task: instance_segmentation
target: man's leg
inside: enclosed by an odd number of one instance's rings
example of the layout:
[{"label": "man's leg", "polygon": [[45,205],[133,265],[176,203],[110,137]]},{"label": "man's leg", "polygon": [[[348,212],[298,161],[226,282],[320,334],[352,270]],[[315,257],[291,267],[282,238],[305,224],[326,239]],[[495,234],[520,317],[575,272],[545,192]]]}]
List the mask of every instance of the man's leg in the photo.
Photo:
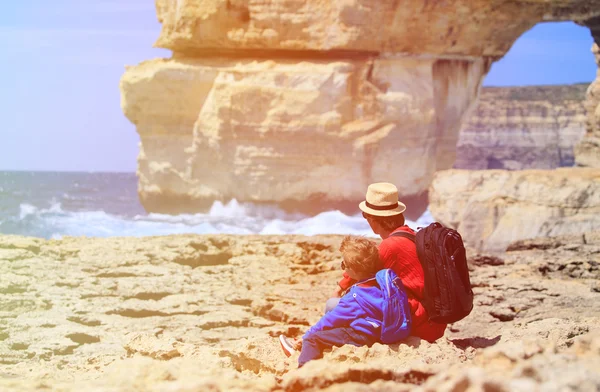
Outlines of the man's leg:
[{"label": "man's leg", "polygon": [[350,328],[335,328],[329,330],[321,331],[314,333],[307,338],[303,340],[302,349],[298,360],[300,368],[307,362],[314,359],[321,358],[324,350],[334,346],[339,347],[347,344],[351,344],[357,346],[368,345],[372,345],[377,339],[364,334],[359,333]]},{"label": "man's leg", "polygon": [[325,314],[329,312],[335,308],[338,304],[339,303],[341,298],[337,297],[332,297],[327,300],[325,308]]}]

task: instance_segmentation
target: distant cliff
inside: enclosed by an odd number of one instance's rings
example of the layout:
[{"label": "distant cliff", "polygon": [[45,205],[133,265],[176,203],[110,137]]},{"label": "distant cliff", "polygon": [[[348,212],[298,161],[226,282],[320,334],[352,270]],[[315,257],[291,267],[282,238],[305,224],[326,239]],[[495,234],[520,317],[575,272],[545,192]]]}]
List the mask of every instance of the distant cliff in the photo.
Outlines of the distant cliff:
[{"label": "distant cliff", "polygon": [[471,113],[461,130],[457,147],[456,168],[473,170],[494,169],[520,170],[525,169],[551,169],[563,166],[573,166],[575,162],[574,153],[574,146],[581,141],[586,131],[586,109],[585,104],[587,84],[573,85],[512,87],[490,87],[482,88],[477,106]]},{"label": "distant cliff", "polygon": [[[459,230],[468,244],[477,248],[492,251],[504,251],[511,241],[568,234],[581,237],[586,231],[600,229],[600,70],[596,79],[589,87],[584,85],[503,89],[485,89],[481,94],[477,108],[463,128],[457,150],[460,165],[483,169],[493,168],[508,169],[537,168],[548,169],[575,163],[575,167],[550,170],[449,170],[437,172],[429,189],[430,210],[435,219]],[[596,41],[592,50],[600,67],[600,50],[597,44],[600,21],[591,23],[591,30]]]}]

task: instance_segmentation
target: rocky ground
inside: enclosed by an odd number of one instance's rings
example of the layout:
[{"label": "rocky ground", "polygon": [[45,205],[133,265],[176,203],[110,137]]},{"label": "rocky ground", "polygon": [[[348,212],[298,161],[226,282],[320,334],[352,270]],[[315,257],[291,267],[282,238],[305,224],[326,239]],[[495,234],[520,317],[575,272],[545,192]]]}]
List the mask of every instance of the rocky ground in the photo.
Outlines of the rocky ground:
[{"label": "rocky ground", "polygon": [[0,238],[0,391],[166,391],[245,390],[268,391],[316,389],[330,391],[463,391],[600,390],[600,232],[585,235],[525,241],[512,244],[506,253],[494,255],[469,252],[476,305],[470,317],[449,327],[445,336],[433,345],[412,337],[402,344],[388,346],[376,344],[372,348],[347,346],[327,352],[324,358],[296,370],[296,357],[286,359],[275,340],[279,334],[299,335],[320,317],[325,301],[339,277],[339,236],[202,236],[190,235],[138,238],[68,238],[50,241],[6,235]]}]

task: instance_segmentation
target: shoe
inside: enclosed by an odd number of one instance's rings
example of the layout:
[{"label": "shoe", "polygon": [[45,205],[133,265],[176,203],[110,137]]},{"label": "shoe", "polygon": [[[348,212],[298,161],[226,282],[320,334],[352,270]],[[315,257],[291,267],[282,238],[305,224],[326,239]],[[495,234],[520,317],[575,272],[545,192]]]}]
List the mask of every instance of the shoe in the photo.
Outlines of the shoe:
[{"label": "shoe", "polygon": [[295,353],[296,353],[296,351],[293,346],[292,344],[286,336],[282,334],[282,335],[279,336],[279,341],[281,345],[282,349],[287,357],[289,357]]}]

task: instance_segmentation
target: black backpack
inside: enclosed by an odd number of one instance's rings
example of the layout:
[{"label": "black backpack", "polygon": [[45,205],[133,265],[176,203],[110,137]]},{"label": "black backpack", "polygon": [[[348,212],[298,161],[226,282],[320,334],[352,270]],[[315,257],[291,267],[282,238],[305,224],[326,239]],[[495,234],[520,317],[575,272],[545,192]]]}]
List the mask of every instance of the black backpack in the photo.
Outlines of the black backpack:
[{"label": "black backpack", "polygon": [[450,229],[439,223],[435,222],[417,231],[416,236],[406,232],[397,232],[390,235],[407,238],[416,243],[418,257],[424,270],[425,281],[424,298],[422,302],[429,316],[430,321],[438,323],[452,323],[460,320],[469,315],[473,307],[473,293],[470,282],[465,249],[461,236],[456,230]]}]

